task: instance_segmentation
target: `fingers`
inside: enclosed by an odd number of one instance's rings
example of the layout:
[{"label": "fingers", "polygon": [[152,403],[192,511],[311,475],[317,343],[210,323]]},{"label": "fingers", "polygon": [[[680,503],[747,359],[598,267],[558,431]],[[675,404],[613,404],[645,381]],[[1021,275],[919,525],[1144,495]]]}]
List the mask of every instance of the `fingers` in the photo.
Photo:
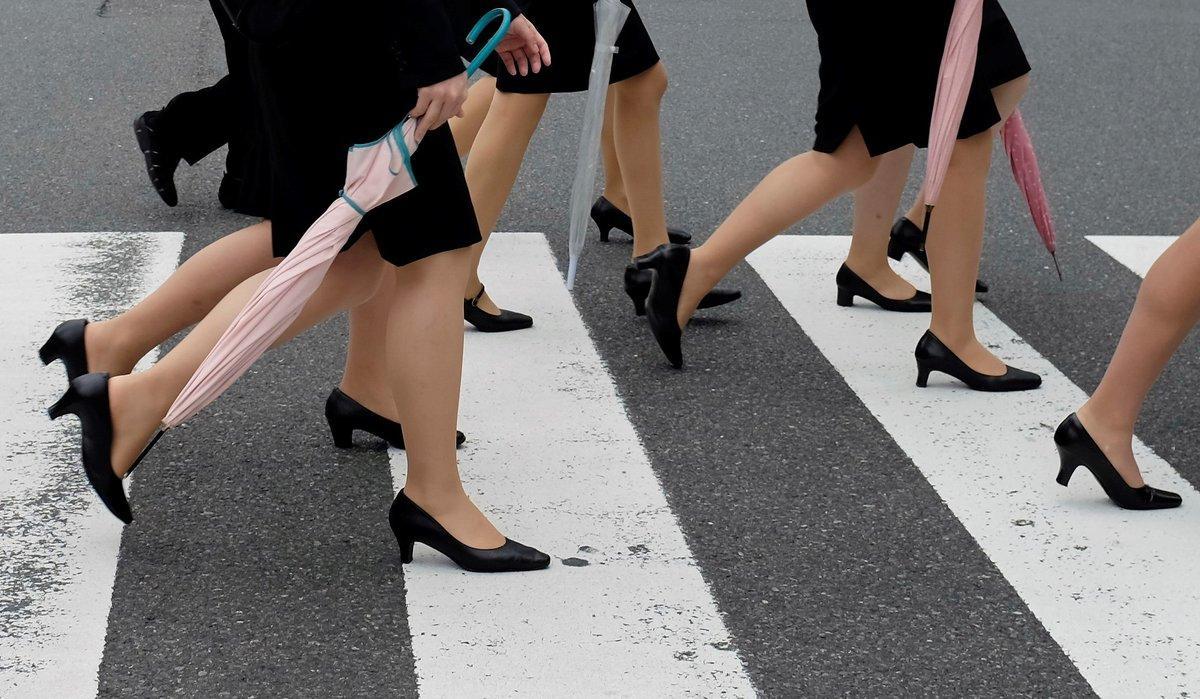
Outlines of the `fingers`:
[{"label": "fingers", "polygon": [[513,76],[517,76],[517,70],[514,61],[510,52],[505,51],[503,52],[497,52],[501,60],[509,74]]},{"label": "fingers", "polygon": [[418,91],[418,99],[416,104],[410,112],[408,116],[415,117],[419,117],[425,114],[430,106],[431,98],[431,94],[428,90],[422,89]]},{"label": "fingers", "polygon": [[529,74],[529,60],[524,47],[522,47],[515,50],[513,54],[520,76],[526,76]]},{"label": "fingers", "polygon": [[552,64],[552,59],[549,45],[539,33],[537,37],[537,52],[543,65],[548,66]]},{"label": "fingers", "polygon": [[447,120],[443,118],[443,112],[444,102],[440,99],[434,97],[431,101],[418,122],[415,137],[418,142],[421,141],[428,131],[438,128]]}]

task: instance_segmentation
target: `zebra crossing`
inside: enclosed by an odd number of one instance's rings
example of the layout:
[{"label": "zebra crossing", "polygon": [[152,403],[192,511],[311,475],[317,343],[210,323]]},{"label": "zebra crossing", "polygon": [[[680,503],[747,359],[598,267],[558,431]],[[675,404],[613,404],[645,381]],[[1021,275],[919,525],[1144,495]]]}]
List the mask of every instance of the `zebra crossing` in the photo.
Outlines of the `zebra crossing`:
[{"label": "zebra crossing", "polygon": [[[471,437],[460,457],[466,486],[509,535],[549,551],[556,561],[545,573],[490,577],[465,574],[423,547],[404,572],[403,606],[407,614],[418,690],[424,696],[751,696],[755,680],[713,592],[723,581],[706,578],[631,418],[541,234],[497,234],[485,260],[489,289],[537,318],[534,330],[495,337],[468,332],[461,418]],[[1198,521],[1193,506],[1147,516],[1113,509],[1090,479],[1078,476],[1068,491],[1052,483],[1056,460],[1049,437],[1056,422],[1083,400],[1083,392],[987,309],[977,310],[981,334],[1004,358],[1047,377],[1043,390],[1024,395],[982,397],[939,380],[920,392],[908,354],[927,319],[861,308],[839,309],[827,298],[829,274],[846,252],[845,237],[792,236],[777,238],[750,258],[751,265],[799,326],[933,487],[1096,692],[1103,696],[1182,696],[1200,689],[1200,594],[1194,590]],[[177,264],[183,237],[178,233],[0,234],[3,390],[18,401],[0,425],[5,457],[0,486],[0,697],[95,696],[121,534],[78,476],[69,445],[73,422],[48,423],[41,412],[62,384],[59,369],[42,369],[33,357],[54,319],[106,315],[131,304],[159,283]],[[1140,275],[1171,239],[1090,237],[1091,242]],[[1200,494],[1163,459],[1141,444],[1137,449],[1148,479],[1200,503]],[[395,489],[404,483],[404,453],[394,450],[389,457]],[[927,284],[918,268],[904,267],[910,278]]]}]

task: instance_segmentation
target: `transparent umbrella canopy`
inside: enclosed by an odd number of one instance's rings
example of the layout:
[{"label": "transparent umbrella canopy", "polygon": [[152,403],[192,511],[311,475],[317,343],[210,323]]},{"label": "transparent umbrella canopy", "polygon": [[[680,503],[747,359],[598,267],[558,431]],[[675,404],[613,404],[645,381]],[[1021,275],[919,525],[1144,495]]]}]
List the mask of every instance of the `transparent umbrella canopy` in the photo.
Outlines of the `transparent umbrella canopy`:
[{"label": "transparent umbrella canopy", "polygon": [[567,276],[567,288],[572,290],[586,239],[588,214],[591,207],[600,152],[600,142],[613,57],[617,50],[615,42],[632,10],[618,0],[598,0],[594,6],[596,30],[596,40],[589,80],[589,86],[578,155],[577,167],[571,194],[571,212],[569,236],[569,264]]}]

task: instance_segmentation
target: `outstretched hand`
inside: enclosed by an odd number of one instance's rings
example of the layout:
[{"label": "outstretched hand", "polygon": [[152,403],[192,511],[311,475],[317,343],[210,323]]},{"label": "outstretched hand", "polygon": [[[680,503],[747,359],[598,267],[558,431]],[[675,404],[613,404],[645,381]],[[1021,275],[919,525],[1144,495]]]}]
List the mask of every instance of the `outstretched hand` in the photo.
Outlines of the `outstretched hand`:
[{"label": "outstretched hand", "polygon": [[512,21],[508,32],[503,40],[497,45],[496,52],[510,74],[525,76],[531,73],[539,73],[543,66],[551,65],[551,55],[547,42],[527,18],[520,16]]}]

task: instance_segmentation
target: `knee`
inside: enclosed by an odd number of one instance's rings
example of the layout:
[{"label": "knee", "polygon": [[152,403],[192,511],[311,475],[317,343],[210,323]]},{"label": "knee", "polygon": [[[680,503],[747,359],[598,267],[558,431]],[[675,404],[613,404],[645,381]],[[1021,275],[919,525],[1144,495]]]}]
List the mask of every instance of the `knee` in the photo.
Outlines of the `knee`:
[{"label": "knee", "polygon": [[827,166],[835,175],[836,180],[841,183],[842,189],[848,191],[857,189],[867,184],[874,176],[878,169],[878,158],[872,158],[865,154],[859,155],[840,153],[831,155],[822,153],[817,155],[828,161]]},{"label": "knee", "polygon": [[621,101],[634,101],[640,103],[658,105],[666,94],[669,85],[667,72],[664,65],[660,62],[640,74],[616,84]]}]

